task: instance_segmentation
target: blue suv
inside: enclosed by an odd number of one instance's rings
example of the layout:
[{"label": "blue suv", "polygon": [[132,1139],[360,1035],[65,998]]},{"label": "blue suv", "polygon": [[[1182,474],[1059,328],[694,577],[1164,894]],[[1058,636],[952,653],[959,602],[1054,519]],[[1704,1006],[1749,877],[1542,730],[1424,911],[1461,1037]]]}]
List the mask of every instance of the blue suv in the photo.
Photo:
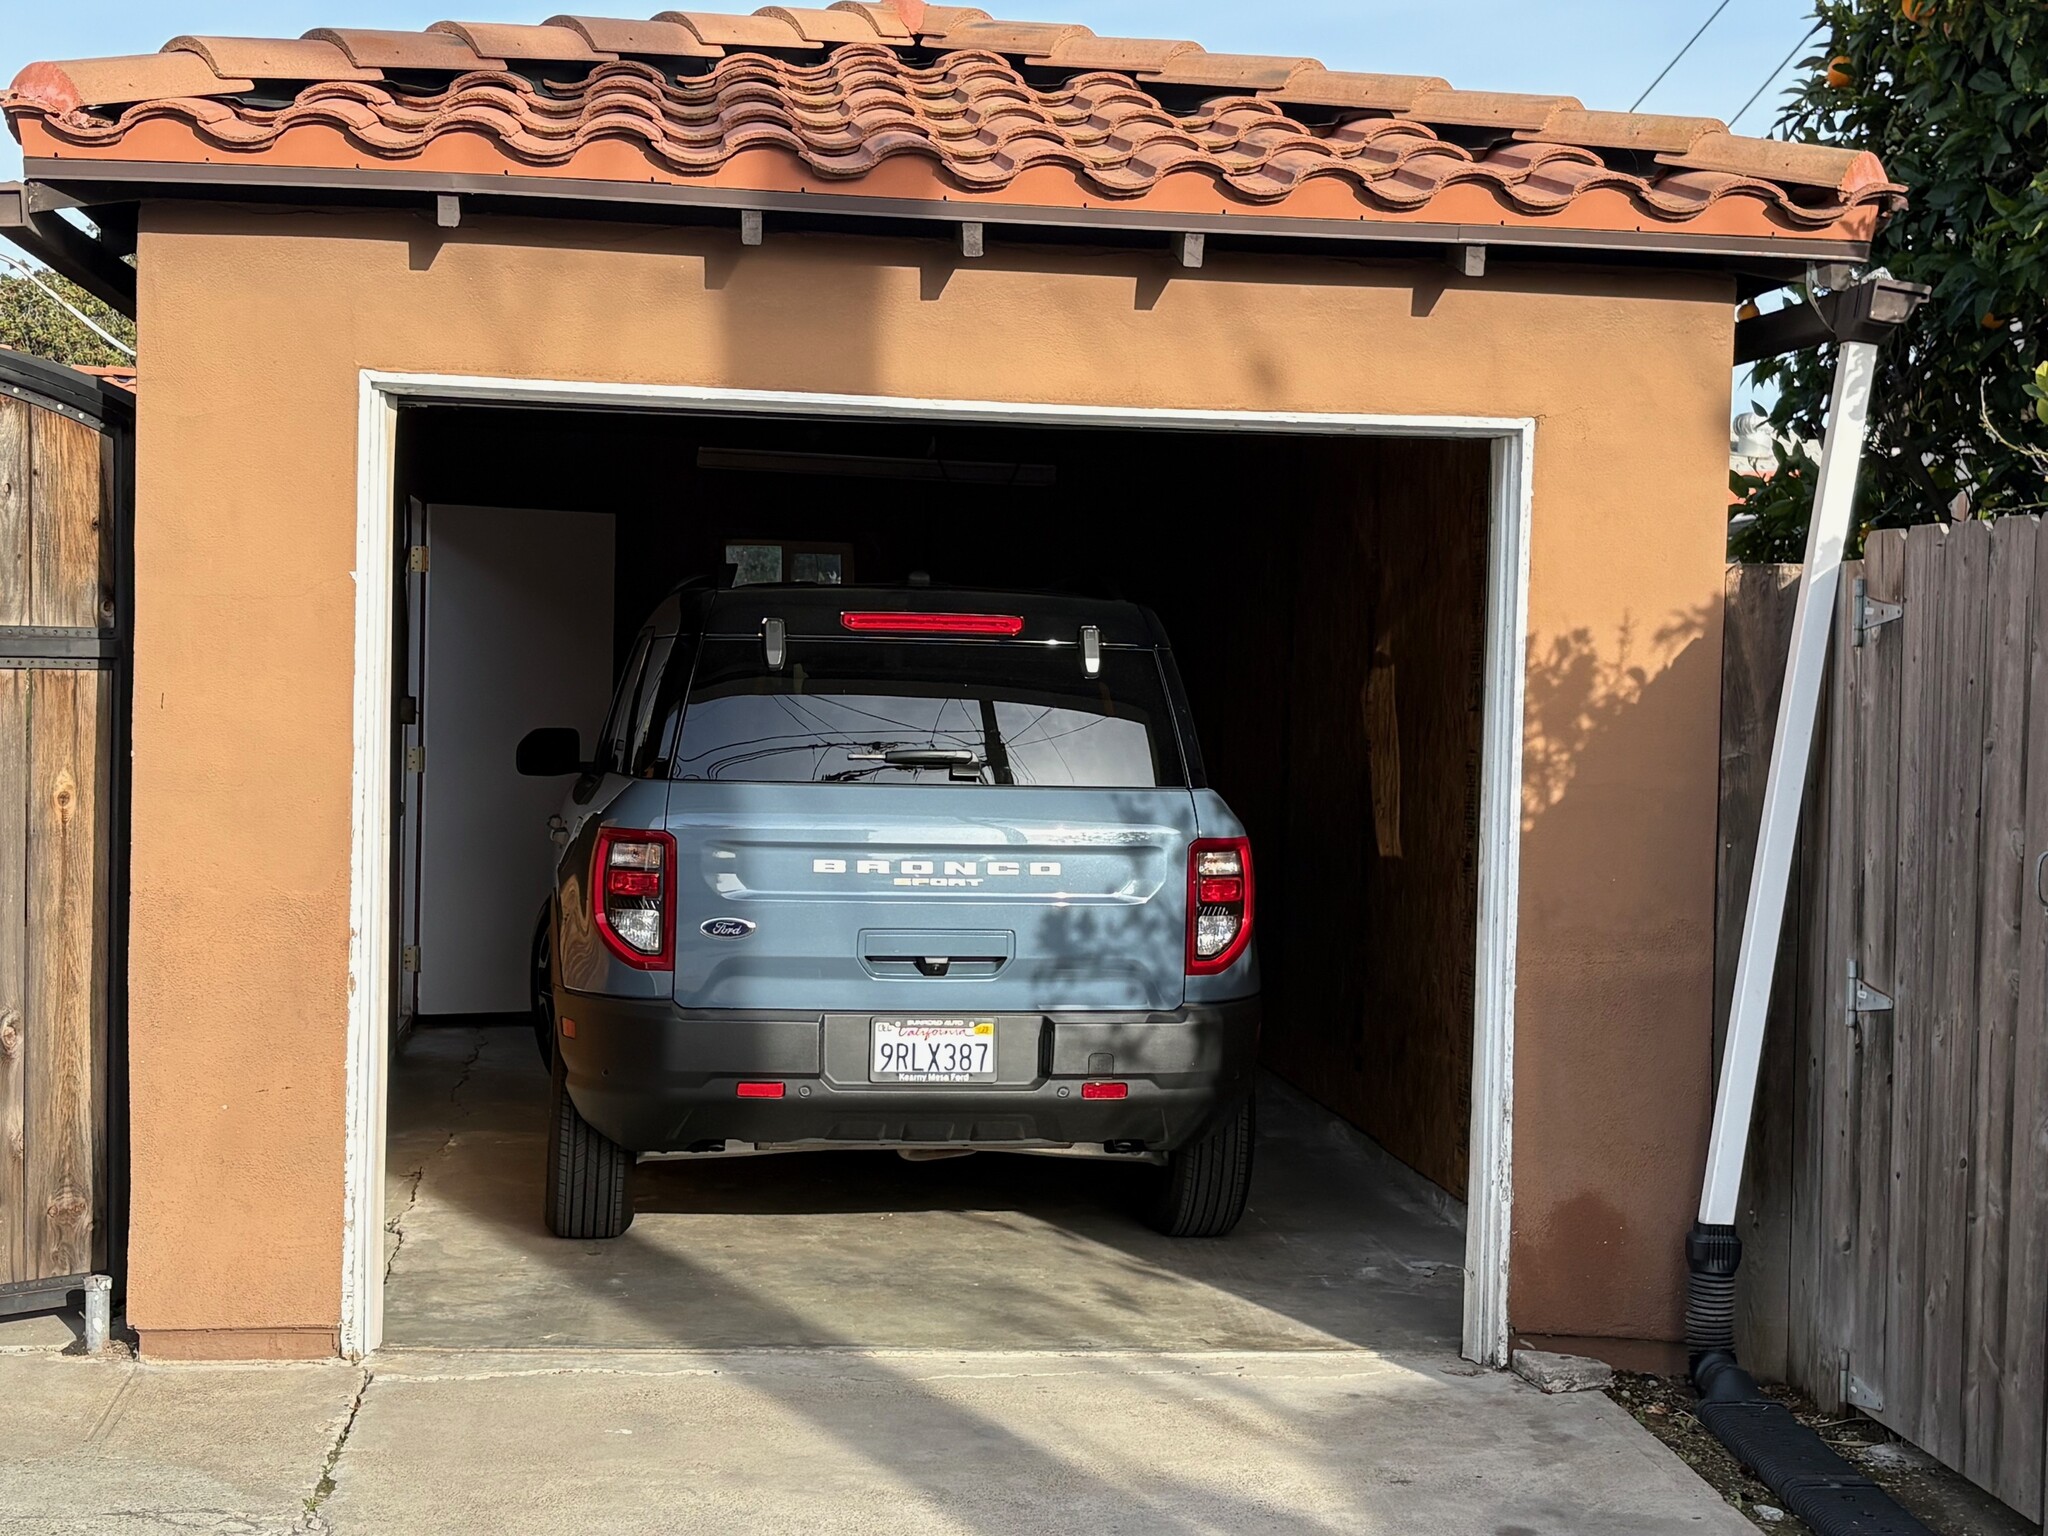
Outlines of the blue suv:
[{"label": "blue suv", "polygon": [[521,773],[577,778],[557,828],[558,884],[535,936],[536,1014],[554,1067],[544,1216],[559,1237],[612,1238],[631,1224],[630,1177],[637,1153],[761,1148],[1067,1152],[1149,1165],[1147,1219],[1172,1236],[1224,1236],[1244,1212],[1254,1155],[1253,1086],[1260,1021],[1252,853],[1243,828],[1208,785],[1172,652],[1153,614],[1123,602],[910,588],[686,587],[667,598],[638,636],[594,756],[570,730],[535,731],[519,746]]}]

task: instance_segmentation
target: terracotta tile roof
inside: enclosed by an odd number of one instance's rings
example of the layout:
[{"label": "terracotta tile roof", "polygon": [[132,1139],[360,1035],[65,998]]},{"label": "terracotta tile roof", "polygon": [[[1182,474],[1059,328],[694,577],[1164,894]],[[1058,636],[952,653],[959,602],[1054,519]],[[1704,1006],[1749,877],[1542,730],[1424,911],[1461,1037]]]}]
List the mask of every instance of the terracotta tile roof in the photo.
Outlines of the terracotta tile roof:
[{"label": "terracotta tile roof", "polygon": [[1591,111],[1572,98],[1455,90],[1441,79],[1332,71],[1314,59],[1210,54],[1191,41],[1101,38],[1083,26],[1001,21],[969,8],[844,0],[827,10],[772,6],[747,16],[669,10],[645,20],[560,15],[540,26],[443,22],[421,33],[320,29],[298,40],[177,37],[158,55],[30,65],[17,76],[3,106],[30,157],[480,173],[1084,207],[1109,202],[1183,213],[1255,212],[1326,219],[1428,221],[1610,232],[1662,227],[1771,240],[1866,241],[1902,194],[1871,155],[1734,136],[1713,120]]}]

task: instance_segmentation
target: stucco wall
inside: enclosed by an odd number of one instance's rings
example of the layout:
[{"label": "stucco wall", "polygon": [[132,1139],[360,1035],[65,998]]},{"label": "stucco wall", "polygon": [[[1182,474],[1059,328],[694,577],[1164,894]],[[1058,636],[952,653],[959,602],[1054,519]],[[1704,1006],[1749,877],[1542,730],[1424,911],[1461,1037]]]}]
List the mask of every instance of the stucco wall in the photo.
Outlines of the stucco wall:
[{"label": "stucco wall", "polygon": [[1673,1338],[1680,1329],[1681,1256],[1708,1113],[1721,570],[1733,291],[1727,281],[1505,266],[1470,284],[1441,269],[1213,255],[1206,271],[1185,275],[1159,257],[1033,248],[960,265],[940,245],[784,236],[744,251],[733,234],[489,221],[443,237],[426,217],[245,213],[168,205],[146,210],[142,243],[132,957],[134,1206],[129,1315],[150,1353],[290,1354],[332,1351],[340,1296],[358,369],[1123,405],[1537,417],[1527,812],[1516,1060],[1514,1326],[1532,1333]]}]

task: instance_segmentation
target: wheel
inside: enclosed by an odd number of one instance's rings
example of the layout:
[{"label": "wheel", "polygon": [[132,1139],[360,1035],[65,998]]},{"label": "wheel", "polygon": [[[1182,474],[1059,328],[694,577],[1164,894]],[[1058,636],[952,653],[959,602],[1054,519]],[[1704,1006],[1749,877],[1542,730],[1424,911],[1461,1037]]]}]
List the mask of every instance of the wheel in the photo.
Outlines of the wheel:
[{"label": "wheel", "polygon": [[555,1055],[555,1030],[552,982],[551,941],[551,908],[544,907],[537,925],[531,953],[530,986],[532,1022],[541,1061],[544,1067],[552,1067]]},{"label": "wheel", "polygon": [[1252,1176],[1256,1130],[1255,1106],[1250,1098],[1201,1137],[1169,1155],[1167,1165],[1159,1171],[1145,1214],[1149,1225],[1175,1238],[1221,1238],[1233,1230],[1245,1212]]},{"label": "wheel", "polygon": [[552,1073],[544,1213],[547,1229],[559,1238],[611,1239],[625,1232],[633,1220],[629,1186],[634,1156],[583,1120],[566,1089],[566,1064],[556,1052]]}]

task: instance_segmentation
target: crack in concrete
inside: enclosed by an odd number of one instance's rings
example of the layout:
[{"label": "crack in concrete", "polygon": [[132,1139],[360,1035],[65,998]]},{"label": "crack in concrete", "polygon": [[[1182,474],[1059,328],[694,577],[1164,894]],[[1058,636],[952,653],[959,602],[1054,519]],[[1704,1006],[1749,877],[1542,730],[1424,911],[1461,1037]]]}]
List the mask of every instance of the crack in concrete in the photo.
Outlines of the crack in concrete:
[{"label": "crack in concrete", "polygon": [[[387,1255],[384,1273],[385,1282],[389,1283],[407,1240],[404,1224],[417,1206],[428,1165],[436,1158],[446,1156],[455,1145],[460,1131],[451,1130],[439,1148],[421,1160],[418,1166],[406,1171],[407,1191],[403,1207],[383,1224],[386,1233],[396,1239]],[[487,1048],[488,1038],[483,1031],[477,1030],[474,1050],[461,1065],[448,1094],[451,1106],[455,1105]]]},{"label": "crack in concrete", "polygon": [[488,1045],[488,1038],[482,1030],[477,1030],[475,1049],[459,1069],[457,1077],[450,1090],[449,1097],[451,1105],[458,1102],[460,1094],[472,1075]]},{"label": "crack in concrete", "polygon": [[335,1489],[337,1471],[368,1390],[375,1377],[374,1371],[364,1366],[357,1387],[325,1459],[318,1479],[304,1502],[303,1516],[294,1524],[294,1531],[301,1536],[327,1536],[331,1528],[320,1511]]}]

